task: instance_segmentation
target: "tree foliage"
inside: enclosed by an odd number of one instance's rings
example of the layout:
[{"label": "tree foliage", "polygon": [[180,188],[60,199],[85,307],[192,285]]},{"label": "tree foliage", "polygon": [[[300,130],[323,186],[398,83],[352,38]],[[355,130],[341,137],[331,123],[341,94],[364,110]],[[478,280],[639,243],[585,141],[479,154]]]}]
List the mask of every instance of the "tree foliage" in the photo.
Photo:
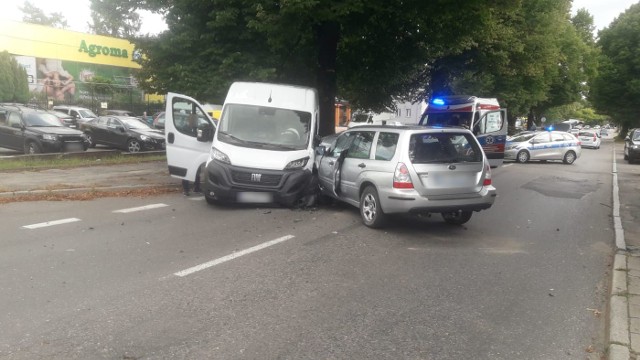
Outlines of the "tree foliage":
[{"label": "tree foliage", "polygon": [[309,0],[274,1],[260,0],[147,0],[141,7],[165,12],[169,30],[157,36],[147,36],[133,40],[142,54],[139,82],[145,90],[155,92],[184,92],[206,101],[221,102],[231,82],[240,80],[281,82],[317,87],[321,100],[321,133],[333,133],[333,102],[336,97],[347,99],[354,107],[377,111],[392,108],[394,98],[417,101],[433,94],[462,93],[499,98],[513,116],[529,112],[541,114],[548,108],[577,101],[589,90],[584,85],[595,72],[593,38],[586,32],[593,27],[593,18],[584,10],[570,20],[570,0],[491,1],[487,0],[428,1],[414,0],[391,2],[384,0],[323,1]]},{"label": "tree foliage", "polygon": [[19,9],[23,14],[23,21],[29,23],[44,25],[63,29],[67,27],[68,25],[66,20],[62,13],[54,12],[48,15],[41,9],[37,7],[30,2],[25,0],[22,7],[19,7]]},{"label": "tree foliage", "polygon": [[0,52],[0,101],[11,102],[27,102],[29,99],[29,93],[27,73],[7,51]]},{"label": "tree foliage", "polygon": [[140,16],[136,11],[140,2],[136,0],[90,0],[91,20],[89,24],[90,29],[96,34],[124,38],[131,38],[137,34],[141,26],[141,21]]},{"label": "tree foliage", "polygon": [[628,128],[640,126],[640,76],[640,24],[640,3],[632,6],[612,22],[610,26],[600,31],[598,43],[601,49],[599,73],[592,85],[590,98],[597,110],[612,117],[614,122],[624,125],[620,134],[625,134]]}]

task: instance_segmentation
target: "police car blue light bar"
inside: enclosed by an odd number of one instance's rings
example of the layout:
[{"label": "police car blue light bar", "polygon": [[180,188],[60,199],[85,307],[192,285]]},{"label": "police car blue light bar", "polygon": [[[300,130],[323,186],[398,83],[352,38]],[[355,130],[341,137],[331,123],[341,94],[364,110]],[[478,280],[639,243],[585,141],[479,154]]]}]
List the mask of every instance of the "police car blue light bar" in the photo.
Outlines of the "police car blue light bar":
[{"label": "police car blue light bar", "polygon": [[441,98],[435,98],[432,100],[432,104],[437,105],[444,105],[445,103],[445,101]]}]

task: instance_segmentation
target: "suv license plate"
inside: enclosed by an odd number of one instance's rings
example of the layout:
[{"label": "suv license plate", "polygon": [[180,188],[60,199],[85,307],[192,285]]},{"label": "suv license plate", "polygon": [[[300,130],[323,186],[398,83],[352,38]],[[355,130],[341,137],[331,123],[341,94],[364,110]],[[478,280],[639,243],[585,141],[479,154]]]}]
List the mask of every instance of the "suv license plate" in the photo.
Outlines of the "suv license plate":
[{"label": "suv license plate", "polygon": [[273,202],[273,197],[271,193],[265,192],[238,192],[237,195],[237,201],[243,203],[269,203]]}]

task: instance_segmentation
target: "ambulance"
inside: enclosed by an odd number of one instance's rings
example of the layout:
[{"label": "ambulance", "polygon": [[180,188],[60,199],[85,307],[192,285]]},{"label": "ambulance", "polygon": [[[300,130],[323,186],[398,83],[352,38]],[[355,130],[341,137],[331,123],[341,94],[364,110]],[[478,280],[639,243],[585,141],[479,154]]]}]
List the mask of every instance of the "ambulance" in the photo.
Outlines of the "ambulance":
[{"label": "ambulance", "polygon": [[419,122],[420,125],[439,127],[462,127],[470,129],[476,137],[481,145],[492,168],[501,166],[504,160],[504,155],[508,124],[506,109],[501,108],[497,98],[483,98],[465,95],[437,96],[430,100]]}]

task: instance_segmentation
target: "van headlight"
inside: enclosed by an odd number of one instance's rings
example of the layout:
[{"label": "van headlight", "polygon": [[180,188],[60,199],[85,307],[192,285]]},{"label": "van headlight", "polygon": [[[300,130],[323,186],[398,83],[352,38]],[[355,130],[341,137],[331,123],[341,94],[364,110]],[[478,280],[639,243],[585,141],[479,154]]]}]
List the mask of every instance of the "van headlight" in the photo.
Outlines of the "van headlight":
[{"label": "van headlight", "polygon": [[230,160],[228,156],[214,147],[211,148],[210,156],[212,159],[231,165]]},{"label": "van headlight", "polygon": [[303,168],[306,166],[309,160],[309,157],[303,157],[305,158],[298,159],[290,162],[285,166],[285,170],[289,170]]},{"label": "van headlight", "polygon": [[53,134],[43,134],[42,136],[43,140],[55,141],[57,140],[57,136]]}]

